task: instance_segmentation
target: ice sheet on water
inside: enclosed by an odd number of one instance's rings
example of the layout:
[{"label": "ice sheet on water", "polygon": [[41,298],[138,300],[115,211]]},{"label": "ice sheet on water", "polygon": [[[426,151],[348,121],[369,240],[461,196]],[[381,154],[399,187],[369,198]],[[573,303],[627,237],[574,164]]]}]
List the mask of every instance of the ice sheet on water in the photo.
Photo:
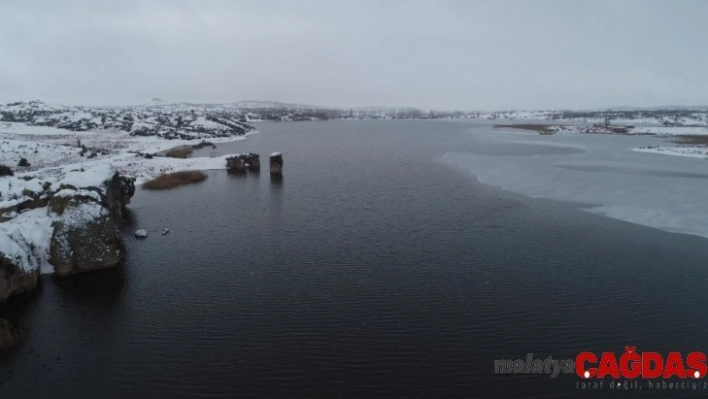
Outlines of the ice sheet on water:
[{"label": "ice sheet on water", "polygon": [[611,217],[668,231],[692,234],[708,237],[708,167],[706,160],[637,152],[632,150],[639,147],[661,143],[661,139],[654,137],[631,137],[608,135],[568,135],[536,136],[504,134],[480,130],[469,137],[478,146],[503,146],[507,142],[520,143],[524,141],[537,145],[564,146],[584,149],[578,153],[536,154],[532,156],[492,155],[481,153],[448,152],[443,160],[472,171],[480,182],[533,197],[554,199],[588,204],[588,210]]}]

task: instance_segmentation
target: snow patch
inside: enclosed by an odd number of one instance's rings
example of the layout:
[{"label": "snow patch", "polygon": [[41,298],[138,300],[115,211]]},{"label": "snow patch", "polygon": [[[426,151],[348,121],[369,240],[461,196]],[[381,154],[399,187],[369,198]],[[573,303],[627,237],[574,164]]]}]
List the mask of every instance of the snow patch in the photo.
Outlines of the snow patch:
[{"label": "snow patch", "polygon": [[39,208],[21,214],[9,221],[0,224],[0,252],[7,256],[25,272],[31,272],[39,268],[43,274],[52,272],[53,268],[48,261],[51,237],[53,232],[52,224],[53,219],[47,215],[47,208]]},{"label": "snow patch", "polygon": [[704,146],[683,146],[679,147],[675,146],[661,146],[659,147],[654,147],[634,148],[633,151],[646,153],[670,155],[686,157],[699,158],[708,159],[708,147]]}]

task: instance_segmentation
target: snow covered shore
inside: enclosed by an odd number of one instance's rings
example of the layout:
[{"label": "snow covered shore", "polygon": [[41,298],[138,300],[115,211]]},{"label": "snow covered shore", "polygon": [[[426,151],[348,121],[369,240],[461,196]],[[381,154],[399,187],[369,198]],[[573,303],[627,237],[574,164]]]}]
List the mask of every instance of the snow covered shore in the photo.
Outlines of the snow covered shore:
[{"label": "snow covered shore", "polygon": [[[16,172],[51,176],[61,173],[61,168],[68,165],[90,165],[103,162],[112,164],[122,174],[135,177],[139,184],[164,172],[200,169],[220,169],[225,167],[225,157],[213,158],[208,157],[179,159],[158,156],[147,158],[138,154],[154,154],[179,146],[199,144],[202,140],[167,140],[157,137],[130,136],[128,132],[112,131],[75,132],[50,127],[36,126],[28,126],[22,123],[14,123],[0,122],[0,164],[16,167],[21,158],[27,159],[31,166],[27,168],[17,168]],[[217,144],[247,139],[245,138],[256,131],[237,136],[209,139],[210,143]],[[82,146],[87,149],[82,155]]]},{"label": "snow covered shore", "polygon": [[[135,136],[126,131],[114,130],[73,131],[54,127],[29,125],[19,122],[0,122],[0,165],[10,166],[15,175],[0,177],[0,269],[13,278],[0,278],[0,301],[13,294],[31,289],[35,286],[40,272],[64,275],[116,265],[122,256],[122,242],[117,235],[113,218],[117,200],[123,176],[139,184],[165,173],[190,170],[225,169],[227,155],[217,157],[173,158],[155,155],[177,146],[191,146],[199,144],[202,140],[167,139],[157,136]],[[246,135],[208,138],[208,142],[216,144],[246,139]],[[24,157],[29,166],[17,166]]]},{"label": "snow covered shore", "polygon": [[52,174],[29,172],[14,176],[0,177],[0,291],[0,302],[12,295],[32,289],[37,285],[40,272],[55,272],[61,276],[115,266],[123,256],[123,244],[117,229],[117,219],[121,219],[123,207],[129,202],[134,190],[133,179],[122,177],[109,163],[94,163],[90,165],[71,165],[55,168]]}]

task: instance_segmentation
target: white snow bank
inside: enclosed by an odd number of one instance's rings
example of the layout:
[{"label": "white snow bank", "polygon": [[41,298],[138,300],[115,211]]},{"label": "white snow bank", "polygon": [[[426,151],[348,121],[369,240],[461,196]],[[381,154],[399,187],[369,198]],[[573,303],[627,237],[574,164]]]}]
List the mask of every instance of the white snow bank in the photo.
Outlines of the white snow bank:
[{"label": "white snow bank", "polygon": [[82,203],[74,206],[67,207],[61,217],[61,219],[64,224],[64,228],[78,227],[83,226],[90,222],[98,219],[104,216],[108,215],[108,209],[104,207],[99,203],[93,202],[88,203]]},{"label": "white snow bank", "polygon": [[53,231],[52,226],[53,218],[47,215],[47,208],[39,208],[20,214],[11,220],[0,224],[0,252],[9,257],[12,262],[18,265],[26,272],[30,272],[39,268],[42,273],[53,272],[53,267],[48,263],[50,242]]},{"label": "white snow bank", "polygon": [[0,209],[9,208],[25,202],[29,200],[31,200],[31,198],[26,196],[23,196],[18,198],[1,201],[0,202]]},{"label": "white snow bank", "polygon": [[111,178],[115,172],[115,168],[111,165],[107,163],[86,163],[79,166],[72,166],[64,168],[64,176],[58,181],[57,186],[68,185],[78,188],[89,187],[99,187],[103,186],[105,182]]},{"label": "white snow bank", "polygon": [[708,159],[708,147],[704,146],[659,146],[661,147],[641,148],[634,148],[633,151],[647,153],[671,155],[698,158]]},{"label": "white snow bank", "polygon": [[208,129],[222,129],[225,127],[222,124],[208,120],[207,120],[205,116],[198,116],[195,121],[190,124],[193,126],[197,126],[202,127]]},{"label": "white snow bank", "polygon": [[630,130],[632,133],[637,134],[639,133],[644,134],[644,133],[662,135],[708,135],[708,127],[701,126],[693,127],[689,127],[679,126],[673,127],[659,126],[657,127],[636,127]]},{"label": "white snow bank", "polygon": [[279,152],[274,152],[270,154],[270,157],[273,157],[283,155]]},{"label": "white snow bank", "polygon": [[76,190],[65,188],[53,194],[54,197],[66,197],[83,196],[90,197],[97,201],[101,201],[101,197],[96,191],[92,190],[88,190],[82,189]]}]

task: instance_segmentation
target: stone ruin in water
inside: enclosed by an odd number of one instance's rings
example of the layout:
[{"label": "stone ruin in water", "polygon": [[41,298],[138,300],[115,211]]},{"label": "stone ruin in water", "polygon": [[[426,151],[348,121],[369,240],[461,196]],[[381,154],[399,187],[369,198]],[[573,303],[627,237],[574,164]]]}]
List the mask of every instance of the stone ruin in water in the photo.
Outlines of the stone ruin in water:
[{"label": "stone ruin in water", "polygon": [[275,152],[270,155],[270,174],[273,175],[282,175],[283,165],[283,161],[282,154],[278,152]]},{"label": "stone ruin in water", "polygon": [[253,153],[247,154],[242,154],[232,157],[226,158],[226,165],[228,172],[243,173],[247,170],[251,171],[256,172],[260,171],[260,158],[259,154]]},{"label": "stone ruin in water", "polygon": [[[253,153],[242,154],[226,158],[226,167],[229,172],[234,173],[244,173],[248,170],[249,171],[257,172],[260,171],[260,158],[259,154]],[[283,169],[283,158],[281,152],[275,152],[270,155],[270,175],[282,175]]]}]

